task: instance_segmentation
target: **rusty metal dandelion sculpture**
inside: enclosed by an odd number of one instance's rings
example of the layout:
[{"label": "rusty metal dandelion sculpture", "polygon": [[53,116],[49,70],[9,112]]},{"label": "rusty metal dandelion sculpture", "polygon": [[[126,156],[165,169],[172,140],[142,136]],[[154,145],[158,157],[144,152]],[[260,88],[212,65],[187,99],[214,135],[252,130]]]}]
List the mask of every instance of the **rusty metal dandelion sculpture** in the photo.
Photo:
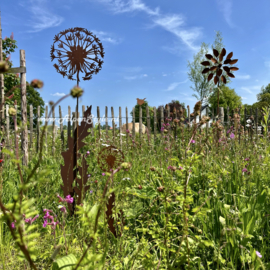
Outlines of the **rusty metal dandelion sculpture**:
[{"label": "rusty metal dandelion sculpture", "polygon": [[[102,171],[107,172],[109,172],[114,169],[120,166],[124,161],[124,156],[123,152],[114,146],[109,146],[107,147],[102,149],[99,154],[98,157],[98,163]],[[107,221],[109,226],[110,231],[114,234],[115,237],[117,237],[117,233],[115,228],[114,225],[114,219],[112,216],[113,213],[112,210],[114,206],[115,202],[115,196],[114,192],[110,194],[110,196],[109,200],[107,204],[107,209],[106,213],[107,217]],[[120,216],[123,222],[123,212],[124,211],[120,210]]]},{"label": "rusty metal dandelion sculpture", "polygon": [[[97,73],[101,70],[103,62],[100,58],[104,58],[104,49],[102,44],[98,38],[91,32],[83,28],[78,27],[72,28],[62,31],[54,37],[54,42],[51,48],[51,61],[57,58],[58,63],[53,65],[58,73],[71,80],[75,80],[73,77],[75,74],[78,86],[79,80],[79,73],[85,73],[83,80],[88,80],[92,79],[92,75]],[[63,37],[65,41],[61,40]]]},{"label": "rusty metal dandelion sculpture", "polygon": [[[226,60],[222,63],[224,56],[225,58],[226,52],[225,48],[223,48],[220,54],[219,54],[218,50],[214,49],[213,50],[214,57],[210,54],[205,55],[207,59],[212,60],[209,62],[210,61],[205,61],[200,64],[204,66],[210,66],[210,68],[205,68],[202,72],[202,74],[205,74],[211,72],[208,76],[208,83],[213,77],[215,73],[214,81],[215,85],[218,84],[218,103],[217,112],[219,112],[219,94],[220,90],[219,87],[220,79],[225,85],[226,83],[226,79],[224,75],[223,74],[223,70],[227,75],[232,78],[236,77],[230,72],[240,70],[236,67],[232,67],[233,64],[237,63],[238,59],[232,60],[231,59],[233,55],[233,52],[229,53],[226,58]],[[222,66],[225,65],[230,65],[230,67],[228,66]],[[212,67],[211,63],[212,62],[213,63]]]}]

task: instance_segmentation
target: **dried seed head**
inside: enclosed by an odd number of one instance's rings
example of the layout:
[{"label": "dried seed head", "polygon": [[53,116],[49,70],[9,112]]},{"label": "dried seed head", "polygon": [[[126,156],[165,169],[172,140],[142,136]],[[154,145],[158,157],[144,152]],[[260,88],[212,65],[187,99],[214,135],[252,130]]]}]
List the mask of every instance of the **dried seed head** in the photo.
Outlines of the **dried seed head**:
[{"label": "dried seed head", "polygon": [[41,80],[35,79],[32,81],[31,82],[31,86],[34,88],[38,88],[38,89],[42,88],[44,84]]},{"label": "dried seed head", "polygon": [[162,186],[160,187],[159,187],[156,189],[160,192],[163,192],[165,188]]},{"label": "dried seed head", "polygon": [[139,184],[138,189],[140,189],[141,191],[142,187],[141,184],[140,186]]},{"label": "dried seed head", "polygon": [[16,114],[16,109],[14,108],[9,108],[8,113],[10,114],[8,115],[15,116]]},{"label": "dried seed head", "polygon": [[54,105],[54,102],[53,101],[49,101],[49,105],[52,106]]},{"label": "dried seed head", "polygon": [[198,112],[200,112],[202,104],[201,101],[199,101],[195,104],[194,108],[194,112],[197,112],[199,114]]},{"label": "dried seed head", "polygon": [[4,73],[8,71],[9,67],[9,64],[5,61],[1,61],[0,64],[0,73]]},{"label": "dried seed head", "polygon": [[83,89],[78,86],[76,86],[72,88],[70,94],[72,97],[77,98],[81,96],[82,96],[83,92],[84,92]]},{"label": "dried seed head", "polygon": [[177,119],[174,119],[173,122],[175,123],[177,123],[181,120]]},{"label": "dried seed head", "polygon": [[156,171],[156,168],[152,166],[150,168],[151,171]]}]

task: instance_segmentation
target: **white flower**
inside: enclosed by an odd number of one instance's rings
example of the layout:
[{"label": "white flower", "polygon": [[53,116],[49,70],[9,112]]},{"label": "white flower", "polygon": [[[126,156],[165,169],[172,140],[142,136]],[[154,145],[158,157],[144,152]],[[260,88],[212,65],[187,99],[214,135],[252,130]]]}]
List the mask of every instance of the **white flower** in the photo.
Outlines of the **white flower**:
[{"label": "white flower", "polygon": [[109,145],[105,144],[100,144],[107,147],[109,147]]},{"label": "white flower", "polygon": [[124,178],[121,180],[130,180],[130,178]]},{"label": "white flower", "polygon": [[65,206],[59,205],[58,206],[59,210],[60,209],[64,207]]},{"label": "white flower", "polygon": [[126,136],[126,134],[119,133],[123,136]]}]

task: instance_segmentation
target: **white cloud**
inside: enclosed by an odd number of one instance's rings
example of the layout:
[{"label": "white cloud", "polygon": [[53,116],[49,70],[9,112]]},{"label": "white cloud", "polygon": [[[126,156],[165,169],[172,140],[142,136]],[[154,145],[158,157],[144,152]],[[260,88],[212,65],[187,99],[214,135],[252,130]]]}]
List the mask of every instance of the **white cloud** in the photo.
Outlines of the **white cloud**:
[{"label": "white cloud", "polygon": [[234,27],[236,26],[232,23],[231,17],[232,11],[232,1],[230,0],[225,0],[227,1],[221,0],[217,0],[217,2],[221,11],[222,11],[224,17],[226,22],[227,22],[229,26],[233,28]]},{"label": "white cloud", "polygon": [[175,88],[179,85],[187,82],[189,80],[186,79],[185,81],[181,82],[177,82],[171,83],[165,91],[170,91],[175,90]]},{"label": "white cloud", "polygon": [[162,76],[167,76],[167,74],[163,74]]},{"label": "white cloud", "polygon": [[237,75],[236,74],[235,79],[245,80],[250,79],[250,75]]},{"label": "white cloud", "polygon": [[148,77],[148,75],[146,74],[141,74],[141,75],[127,76],[124,77],[124,79],[129,80],[142,79],[140,78]]},{"label": "white cloud", "polygon": [[243,99],[248,99],[245,97],[240,97]]},{"label": "white cloud", "polygon": [[[185,20],[183,16],[179,14],[165,15],[160,14],[159,8],[152,9],[147,6],[140,0],[131,0],[127,1],[121,0],[98,0],[96,1],[105,4],[115,13],[121,13],[139,11],[144,12],[152,18],[153,26],[160,26],[165,30],[171,33],[175,36],[190,49],[194,51],[198,51],[199,47],[193,44],[197,38],[201,36],[201,28],[196,27],[192,28],[184,28]],[[173,50],[170,52],[175,53],[176,50]]]},{"label": "white cloud", "polygon": [[257,82],[260,81],[256,79],[255,81]]},{"label": "white cloud", "polygon": [[45,29],[59,26],[63,21],[64,19],[60,16],[56,15],[49,11],[45,4],[45,1],[41,0],[29,0],[26,5],[24,5],[25,8],[32,13],[32,18],[33,18],[28,25],[32,27],[34,29],[26,32],[39,32]]},{"label": "white cloud", "polygon": [[108,42],[114,44],[118,44],[122,42],[122,39],[119,39],[112,37],[113,36],[109,33],[107,33],[102,31],[98,31],[92,30],[93,33],[99,37],[101,41]]},{"label": "white cloud", "polygon": [[57,92],[53,94],[50,95],[55,96],[59,96],[59,97],[67,95],[65,93],[61,93]]},{"label": "white cloud", "polygon": [[254,93],[250,90],[253,89],[251,90],[256,90],[260,89],[260,86],[258,85],[254,85],[256,86],[245,87],[241,87],[241,89],[251,94],[252,94]]}]

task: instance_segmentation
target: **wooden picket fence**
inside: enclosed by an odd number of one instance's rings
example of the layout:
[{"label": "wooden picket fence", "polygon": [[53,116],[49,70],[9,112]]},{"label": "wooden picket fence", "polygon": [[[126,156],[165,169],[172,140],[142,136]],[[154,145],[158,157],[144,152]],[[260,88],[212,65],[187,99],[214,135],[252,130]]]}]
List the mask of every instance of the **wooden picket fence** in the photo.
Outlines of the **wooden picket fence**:
[{"label": "wooden picket fence", "polygon": [[[71,136],[76,127],[76,122],[78,118],[80,122],[80,112],[77,117],[75,112],[71,112],[70,106],[68,106],[68,114],[67,118],[63,118],[61,106],[59,106],[59,113],[57,118],[53,107],[52,112],[52,118],[48,119],[48,106],[45,107],[45,116],[43,119],[46,121],[52,120],[51,130],[52,142],[52,155],[55,155],[55,141],[57,136],[60,136],[62,143],[62,149],[65,149],[65,145],[67,148],[67,137]],[[117,118],[115,117],[114,108],[111,106],[111,116],[108,115],[108,108],[106,105],[105,110],[105,133],[108,137],[109,131],[108,119],[111,118],[112,122],[112,135],[114,139],[118,133],[122,133],[121,129],[123,122],[126,122],[126,127],[128,123],[130,123],[129,119],[132,118],[132,138],[135,139],[135,109],[133,106],[133,115],[131,118],[128,113],[128,109],[126,106],[124,120],[122,123],[122,110],[119,106],[119,113]],[[28,136],[29,142],[27,152],[27,157],[29,152],[34,150],[38,152],[40,148],[40,140],[41,130],[40,121],[37,121],[37,125],[34,130],[33,125],[34,119],[40,119],[40,107],[38,107],[36,116],[33,115],[33,108],[30,104],[30,116],[28,130]],[[149,107],[146,107],[146,125],[149,133],[147,135],[154,139],[154,142],[158,135],[163,133],[158,125],[158,120],[160,120],[161,126],[166,119],[164,119],[164,109],[161,107],[160,118],[157,119],[157,111],[156,107],[153,107],[154,128],[151,131]],[[5,140],[5,147],[8,149],[12,149],[16,144],[16,140],[20,139],[15,134],[15,132],[10,125],[9,106],[6,104],[5,111],[6,115]],[[100,109],[98,105],[97,110],[97,117],[96,117],[98,126],[97,128],[99,139],[101,136],[101,124]],[[142,109],[140,106],[139,113],[139,138],[141,139],[143,135],[142,132],[142,124],[143,120],[142,113]],[[225,123],[224,118],[224,108],[221,107],[219,111],[219,118],[224,125],[229,126],[230,122],[229,117]],[[45,133],[45,148],[47,151],[48,141],[48,128]],[[258,111],[257,109],[255,114],[256,132],[257,134],[258,118]],[[64,132],[63,124],[63,120],[67,120],[67,133]],[[244,121],[253,113],[251,111],[249,116],[247,111],[245,108]],[[56,119],[60,120],[59,127],[59,132],[55,132],[58,130],[56,123]],[[189,107],[188,106],[188,123],[191,119]],[[119,131],[115,125],[116,119],[119,121]],[[215,111],[212,114],[212,121],[215,122]],[[120,134],[119,138],[121,147],[122,149],[122,136]],[[94,135],[94,122],[91,130],[91,134]],[[167,110],[167,115],[170,115],[170,108],[168,105]],[[85,107],[83,104],[82,109],[82,115],[84,115]],[[209,115],[209,110],[207,106],[205,115]],[[227,107],[227,115],[230,115],[230,109]],[[206,129],[210,128],[210,123],[207,123]],[[12,143],[11,134],[13,134],[14,143]],[[34,136],[36,139],[36,144],[34,148]],[[128,143],[128,136],[126,136],[126,143]],[[171,132],[170,127],[167,132]],[[20,141],[24,141],[22,137]],[[17,106],[14,107],[17,111]],[[17,115],[13,116],[17,118]],[[126,134],[126,131],[122,132]]]}]

